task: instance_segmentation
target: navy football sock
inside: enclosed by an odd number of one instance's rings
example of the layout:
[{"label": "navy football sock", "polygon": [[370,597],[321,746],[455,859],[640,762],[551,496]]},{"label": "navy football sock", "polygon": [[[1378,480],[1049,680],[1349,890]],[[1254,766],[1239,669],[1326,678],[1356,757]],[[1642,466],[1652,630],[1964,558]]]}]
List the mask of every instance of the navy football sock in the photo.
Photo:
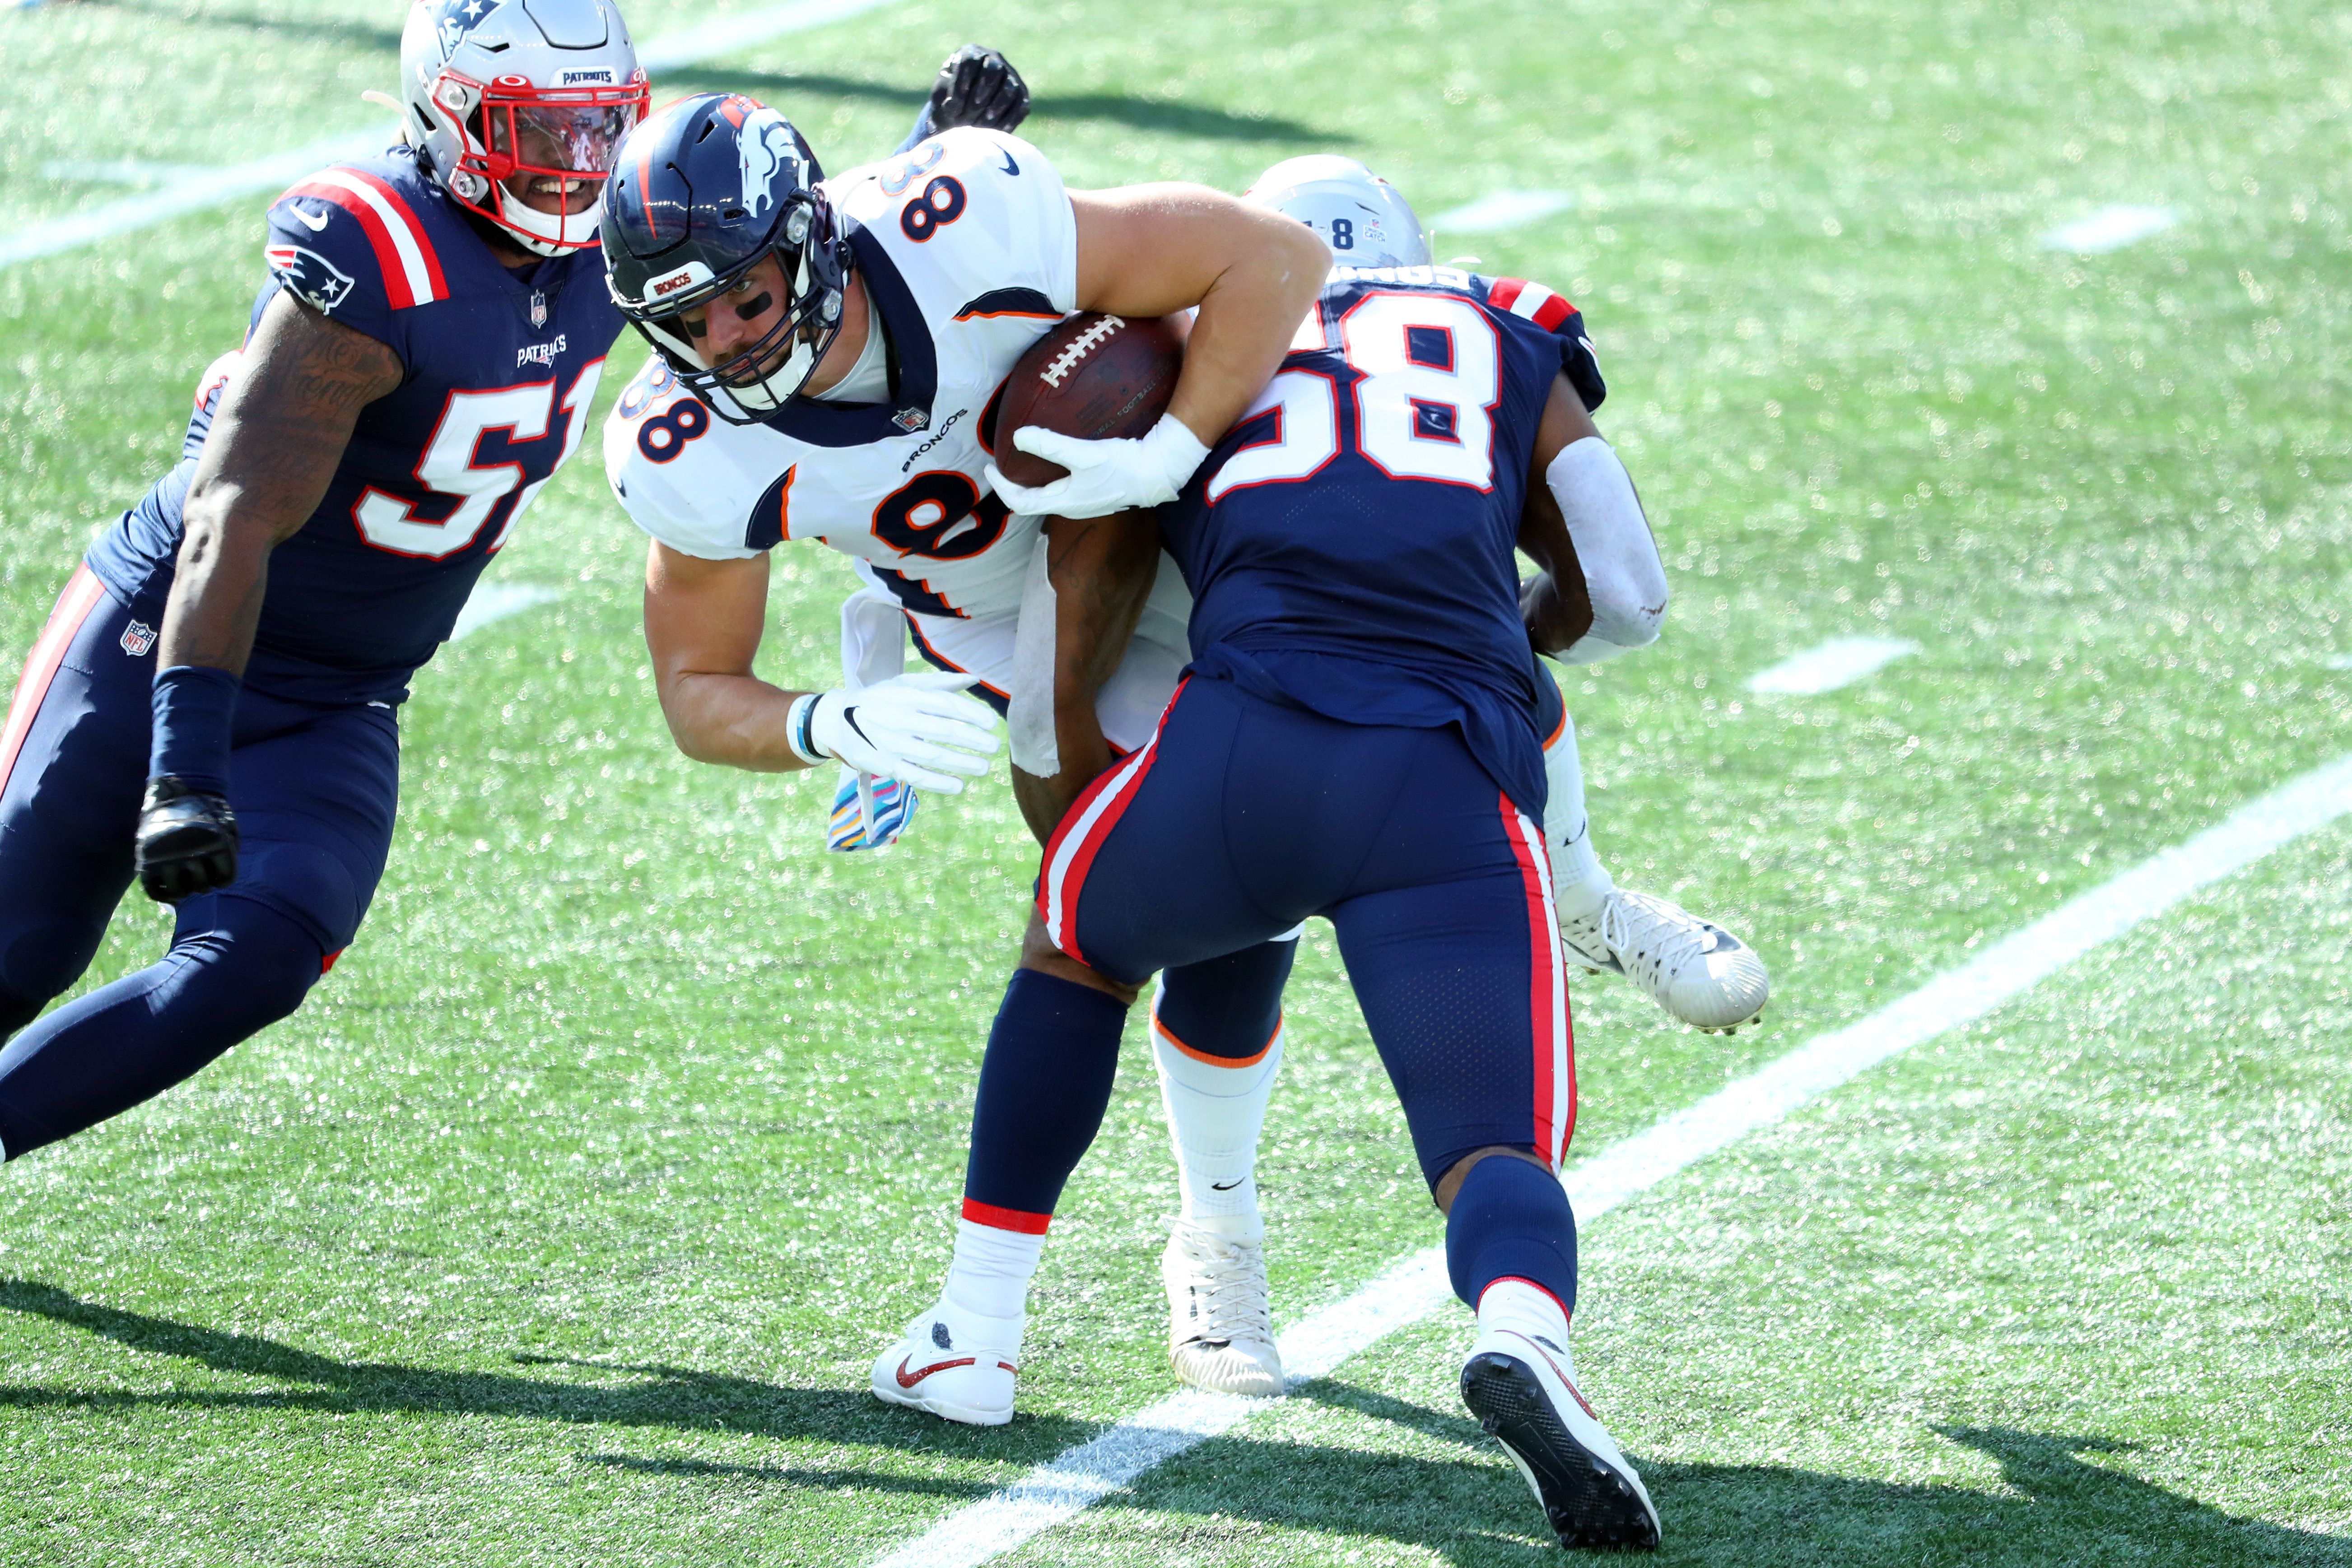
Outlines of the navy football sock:
[{"label": "navy football sock", "polygon": [[1487,1156],[1472,1168],[1456,1194],[1448,1217],[1446,1245],[1450,1280],[1459,1297],[1475,1308],[1490,1283],[1504,1278],[1524,1279],[1546,1289],[1572,1315],[1576,1300],[1577,1257],[1575,1220],[1566,1194],[1558,1178],[1532,1163],[1506,1156]]},{"label": "navy football sock", "polygon": [[1039,971],[1017,970],[1008,985],[988,1042],[976,1098],[963,1211],[964,1218],[1005,1229],[1042,1232],[1068,1178],[1094,1138],[1109,1102],[1126,1005],[1107,994]]},{"label": "navy football sock", "polygon": [[[320,973],[321,949],[303,927],[255,900],[210,894],[215,918],[176,940],[163,960],[47,1014],[0,1048],[0,1142],[12,1159],[112,1117],[184,1080],[240,1041],[294,1011]],[[184,928],[194,924],[196,900],[182,907]]]}]

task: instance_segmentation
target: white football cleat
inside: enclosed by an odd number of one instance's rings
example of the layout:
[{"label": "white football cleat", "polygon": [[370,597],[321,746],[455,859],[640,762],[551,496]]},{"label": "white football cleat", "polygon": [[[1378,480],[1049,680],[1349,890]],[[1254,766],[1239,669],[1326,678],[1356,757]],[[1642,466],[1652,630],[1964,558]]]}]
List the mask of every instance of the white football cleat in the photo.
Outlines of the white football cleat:
[{"label": "white football cleat", "polygon": [[1161,1258],[1161,1272],[1171,1308],[1170,1352],[1171,1364],[1182,1384],[1205,1391],[1260,1396],[1282,1394],[1286,1383],[1279,1354],[1271,1332],[1267,1279],[1262,1243],[1231,1238],[1179,1217]]},{"label": "white football cleat", "polygon": [[903,1338],[876,1359],[871,1376],[872,1392],[885,1402],[922,1410],[948,1420],[977,1426],[1003,1426],[1013,1417],[1015,1378],[1024,1321],[990,1318],[961,1310],[943,1300],[909,1322]]},{"label": "white football cleat", "polygon": [[1770,994],[1769,976],[1756,952],[1723,928],[1695,916],[1664,898],[1612,888],[1588,913],[1559,915],[1568,957],[1591,971],[1619,973],[1639,984],[1671,1016],[1705,1032],[1732,1033],[1759,1017]]},{"label": "white football cleat", "polygon": [[1527,1480],[1563,1547],[1657,1547],[1661,1534],[1658,1515],[1638,1474],[1572,1384],[1572,1363],[1565,1348],[1508,1329],[1481,1332],[1462,1371],[1462,1397],[1486,1431],[1497,1438]]}]

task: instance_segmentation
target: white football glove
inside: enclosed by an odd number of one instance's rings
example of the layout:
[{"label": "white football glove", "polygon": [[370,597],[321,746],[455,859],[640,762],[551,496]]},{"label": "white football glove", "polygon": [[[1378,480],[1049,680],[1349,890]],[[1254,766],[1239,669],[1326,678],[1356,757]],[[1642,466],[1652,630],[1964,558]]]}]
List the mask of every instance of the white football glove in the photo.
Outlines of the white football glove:
[{"label": "white football glove", "polygon": [[854,690],[835,689],[798,699],[789,715],[787,737],[795,753],[813,764],[828,757],[863,773],[889,778],[944,795],[961,794],[964,778],[984,775],[1001,743],[996,735],[997,715],[982,702],[961,693],[979,679],[970,674],[938,672],[899,676]]},{"label": "white football glove", "polygon": [[1013,443],[1019,448],[1068,468],[1066,478],[1035,489],[1012,483],[992,464],[985,475],[997,494],[1017,513],[1080,519],[1102,516],[1130,508],[1154,506],[1173,500],[1210,451],[1181,421],[1165,414],[1143,438],[1082,439],[1029,425],[1013,431]]}]

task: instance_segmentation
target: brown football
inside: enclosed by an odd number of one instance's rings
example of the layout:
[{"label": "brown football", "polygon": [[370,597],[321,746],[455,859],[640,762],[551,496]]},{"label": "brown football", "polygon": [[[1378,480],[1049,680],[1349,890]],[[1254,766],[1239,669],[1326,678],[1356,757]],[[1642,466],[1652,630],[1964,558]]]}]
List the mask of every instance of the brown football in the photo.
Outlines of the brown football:
[{"label": "brown football", "polygon": [[1136,319],[1084,311],[1058,322],[1024,353],[995,396],[981,425],[983,442],[1007,479],[1034,488],[1065,478],[1066,468],[1014,447],[1012,433],[1029,425],[1087,439],[1139,437],[1155,425],[1171,400],[1182,363],[1182,335],[1177,319]]}]

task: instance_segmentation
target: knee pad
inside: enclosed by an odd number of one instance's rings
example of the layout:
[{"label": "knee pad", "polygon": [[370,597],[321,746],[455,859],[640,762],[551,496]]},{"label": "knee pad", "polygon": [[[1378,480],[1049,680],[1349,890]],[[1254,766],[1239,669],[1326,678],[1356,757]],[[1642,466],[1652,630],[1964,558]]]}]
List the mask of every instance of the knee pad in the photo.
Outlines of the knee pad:
[{"label": "knee pad", "polygon": [[300,841],[277,840],[251,844],[241,854],[237,880],[225,896],[264,905],[304,926],[321,952],[337,952],[348,945],[356,932],[363,910],[352,872],[342,860],[322,846]]},{"label": "knee pad", "polygon": [[171,957],[184,965],[179,986],[202,999],[199,1005],[214,1016],[242,1026],[242,1033],[250,1034],[295,1012],[320,976],[324,950],[307,925],[261,901],[226,892],[184,902]]}]

